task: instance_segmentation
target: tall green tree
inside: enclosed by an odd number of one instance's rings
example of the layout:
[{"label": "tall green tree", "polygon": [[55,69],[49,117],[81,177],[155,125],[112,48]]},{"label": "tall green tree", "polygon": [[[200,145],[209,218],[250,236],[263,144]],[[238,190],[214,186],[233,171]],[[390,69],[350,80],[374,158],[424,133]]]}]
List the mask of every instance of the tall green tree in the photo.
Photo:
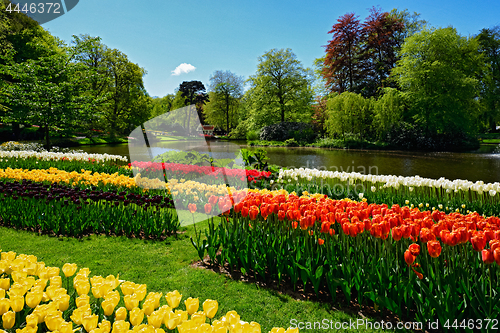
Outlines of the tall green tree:
[{"label": "tall green tree", "polygon": [[149,119],[148,108],[144,109],[145,105],[144,103],[147,93],[144,88],[143,77],[147,72],[137,64],[130,62],[125,54],[118,50],[114,49],[107,49],[104,55],[104,60],[106,68],[106,73],[109,77],[109,83],[106,89],[109,91],[107,102],[103,112],[103,117],[109,129],[112,134],[125,134],[130,130],[141,123]]},{"label": "tall green tree", "polygon": [[481,95],[483,100],[484,110],[482,117],[486,128],[490,131],[495,131],[497,123],[500,121],[500,25],[495,27],[486,29],[482,29],[476,37],[480,45],[479,49],[484,54],[488,68],[486,75],[482,80]]},{"label": "tall green tree", "polygon": [[238,105],[243,93],[244,83],[244,78],[229,71],[216,70],[210,78],[209,92],[210,96],[210,101],[206,106],[204,114],[208,123],[221,126],[226,128],[226,133],[229,133],[232,128],[237,125],[237,121],[236,117],[238,110]]},{"label": "tall green tree", "polygon": [[361,139],[365,139],[371,127],[372,117],[372,99],[361,96],[363,95],[345,91],[341,94],[332,96],[328,99],[327,104],[325,127],[328,133],[331,137],[341,137],[345,141],[347,134],[353,134]]},{"label": "tall green tree", "polygon": [[[8,73],[14,80],[6,86],[7,103],[12,107],[6,118],[13,122],[27,122],[41,126],[45,138],[46,146],[50,147],[50,130],[55,127],[62,129],[70,127],[77,117],[80,111],[88,109],[91,101],[83,95],[84,83],[87,77],[86,68],[79,63],[74,61],[75,56],[80,50],[76,47],[65,47],[63,53],[55,52],[50,55],[41,57],[35,60],[29,59],[23,62],[10,64],[7,69]],[[86,47],[82,43],[79,48]]]},{"label": "tall green tree", "polygon": [[112,76],[108,66],[110,64],[105,60],[108,50],[107,46],[103,44],[100,38],[95,38],[88,35],[75,36],[72,43],[77,47],[83,43],[89,46],[85,48],[80,48],[81,52],[75,56],[77,61],[86,66],[88,73],[87,80],[84,81],[85,89],[84,94],[92,100],[92,106],[87,110],[89,113],[80,115],[80,120],[86,120],[75,123],[75,127],[90,134],[92,129],[106,129],[103,124],[104,110],[106,106],[108,106],[111,99]]},{"label": "tall green tree", "polygon": [[252,115],[255,125],[259,128],[279,122],[290,121],[310,121],[310,117],[312,112],[311,106],[313,99],[313,95],[312,84],[314,79],[312,70],[303,67],[301,63],[291,49],[273,49],[258,58],[259,62],[256,74],[249,77],[250,88],[247,92],[249,102],[251,103]]},{"label": "tall green tree", "polygon": [[384,140],[386,139],[387,135],[393,127],[397,126],[405,117],[406,104],[401,92],[397,89],[388,87],[383,89],[382,94],[378,99],[373,101],[373,128],[379,139]]},{"label": "tall green tree", "polygon": [[[185,98],[185,104],[186,106],[194,104],[199,118],[201,123],[204,123],[203,113],[202,112],[204,104],[209,100],[209,96],[206,92],[206,88],[201,81],[183,81],[179,87],[179,91],[181,94],[181,96]],[[191,111],[190,108],[187,112],[187,117],[185,118],[184,127],[187,129],[188,133],[191,133]]]},{"label": "tall green tree", "polygon": [[412,120],[429,135],[440,134],[470,133],[475,131],[475,120],[478,107],[477,100],[479,93],[479,78],[485,70],[484,56],[479,52],[479,44],[476,39],[460,36],[454,28],[430,29],[426,28],[407,38],[401,49],[402,57],[393,73],[406,98],[411,104],[410,108]]}]

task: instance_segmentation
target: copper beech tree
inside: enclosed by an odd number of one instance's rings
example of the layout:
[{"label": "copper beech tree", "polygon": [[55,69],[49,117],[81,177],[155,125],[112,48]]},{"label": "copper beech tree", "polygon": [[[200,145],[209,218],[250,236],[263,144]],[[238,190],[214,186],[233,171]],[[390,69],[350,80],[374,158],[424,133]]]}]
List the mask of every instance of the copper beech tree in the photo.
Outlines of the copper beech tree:
[{"label": "copper beech tree", "polygon": [[326,81],[326,85],[330,92],[342,93],[346,91],[360,93],[367,97],[376,95],[379,88],[383,87],[386,82],[391,70],[395,65],[397,58],[397,51],[400,47],[400,39],[396,38],[398,33],[404,29],[404,21],[375,7],[370,10],[370,14],[363,24],[354,13],[348,13],[340,17],[329,32],[333,37],[326,46],[326,54],[323,65],[322,74]]}]

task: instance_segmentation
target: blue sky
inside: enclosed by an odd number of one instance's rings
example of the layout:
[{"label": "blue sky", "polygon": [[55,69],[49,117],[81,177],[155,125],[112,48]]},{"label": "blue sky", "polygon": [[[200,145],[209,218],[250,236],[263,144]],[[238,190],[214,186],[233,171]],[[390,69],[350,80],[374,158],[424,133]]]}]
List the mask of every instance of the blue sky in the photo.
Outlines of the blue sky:
[{"label": "blue sky", "polygon": [[[163,96],[172,92],[184,81],[200,80],[208,87],[210,75],[216,70],[228,70],[246,79],[256,71],[259,56],[274,48],[291,48],[305,67],[313,67],[313,60],[324,55],[324,47],[330,38],[328,32],[339,17],[349,12],[355,12],[363,22],[372,6],[380,6],[384,12],[395,8],[418,13],[434,27],[454,26],[460,34],[467,36],[477,34],[481,29],[500,25],[500,0],[488,0],[467,1],[461,0],[410,0],[406,1],[386,0],[371,1],[269,0],[161,0],[139,1],[109,0],[82,0],[70,12],[42,26],[54,35],[68,42],[72,39],[71,35],[86,34],[101,37],[104,44],[124,52],[131,61],[146,69],[148,73],[144,78],[146,89],[151,96]],[[173,76],[177,67],[192,69]]]}]

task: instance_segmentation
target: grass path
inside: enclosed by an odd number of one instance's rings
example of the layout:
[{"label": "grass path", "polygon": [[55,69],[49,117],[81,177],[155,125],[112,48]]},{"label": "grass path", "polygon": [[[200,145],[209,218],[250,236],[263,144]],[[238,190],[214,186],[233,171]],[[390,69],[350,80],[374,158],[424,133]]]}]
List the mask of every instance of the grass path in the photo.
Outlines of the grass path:
[{"label": "grass path", "polygon": [[[349,322],[357,319],[342,312],[333,310],[331,305],[297,300],[272,290],[263,289],[253,284],[236,281],[208,270],[190,267],[198,258],[189,238],[193,233],[193,227],[189,226],[186,233],[163,242],[132,239],[120,237],[91,236],[80,239],[51,237],[0,227],[0,248],[4,251],[14,251],[18,253],[33,254],[48,265],[61,267],[65,262],[76,263],[80,267],[89,267],[92,275],[100,275],[119,274],[121,279],[147,284],[148,291],[159,291],[164,293],[177,289],[183,296],[183,301],[189,297],[199,297],[201,303],[206,299],[218,299],[219,305],[218,318],[230,310],[236,310],[244,321],[256,321],[262,326],[262,332],[269,332],[273,326],[288,328],[292,319],[305,322],[317,322],[326,319],[334,322]],[[328,332],[333,330],[318,329],[302,330],[302,332]],[[198,223],[197,228],[206,227],[205,223]],[[345,332],[356,332],[359,330],[345,330]],[[363,332],[374,332],[369,329]]]}]

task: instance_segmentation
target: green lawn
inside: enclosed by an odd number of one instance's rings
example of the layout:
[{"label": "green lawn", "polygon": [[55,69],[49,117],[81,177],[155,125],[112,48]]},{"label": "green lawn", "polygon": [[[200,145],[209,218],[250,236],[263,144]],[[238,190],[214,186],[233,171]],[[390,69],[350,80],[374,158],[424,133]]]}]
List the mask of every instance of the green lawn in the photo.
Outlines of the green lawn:
[{"label": "green lawn", "polygon": [[[76,263],[80,267],[89,267],[92,275],[119,275],[121,279],[147,284],[148,291],[157,291],[165,293],[177,289],[183,296],[183,301],[188,297],[199,297],[201,303],[206,299],[218,299],[219,309],[216,318],[220,317],[230,310],[236,310],[244,321],[256,321],[262,326],[262,332],[268,332],[274,326],[288,328],[292,319],[303,322],[316,322],[327,320],[336,323],[355,322],[357,318],[333,309],[331,304],[323,304],[315,302],[297,300],[272,290],[260,288],[255,284],[232,280],[227,277],[209,270],[191,267],[190,264],[198,259],[196,252],[190,241],[190,237],[193,233],[193,226],[185,227],[186,232],[176,239],[172,237],[166,241],[149,241],[119,237],[91,236],[80,239],[51,237],[0,227],[0,248],[4,251],[14,251],[18,253],[33,254],[48,265],[61,267],[65,263]],[[333,330],[317,329],[303,330],[303,332],[324,332]],[[207,222],[197,224],[198,229],[206,227]],[[344,332],[358,332],[356,328]],[[366,332],[372,332],[377,330],[366,330]]]}]

